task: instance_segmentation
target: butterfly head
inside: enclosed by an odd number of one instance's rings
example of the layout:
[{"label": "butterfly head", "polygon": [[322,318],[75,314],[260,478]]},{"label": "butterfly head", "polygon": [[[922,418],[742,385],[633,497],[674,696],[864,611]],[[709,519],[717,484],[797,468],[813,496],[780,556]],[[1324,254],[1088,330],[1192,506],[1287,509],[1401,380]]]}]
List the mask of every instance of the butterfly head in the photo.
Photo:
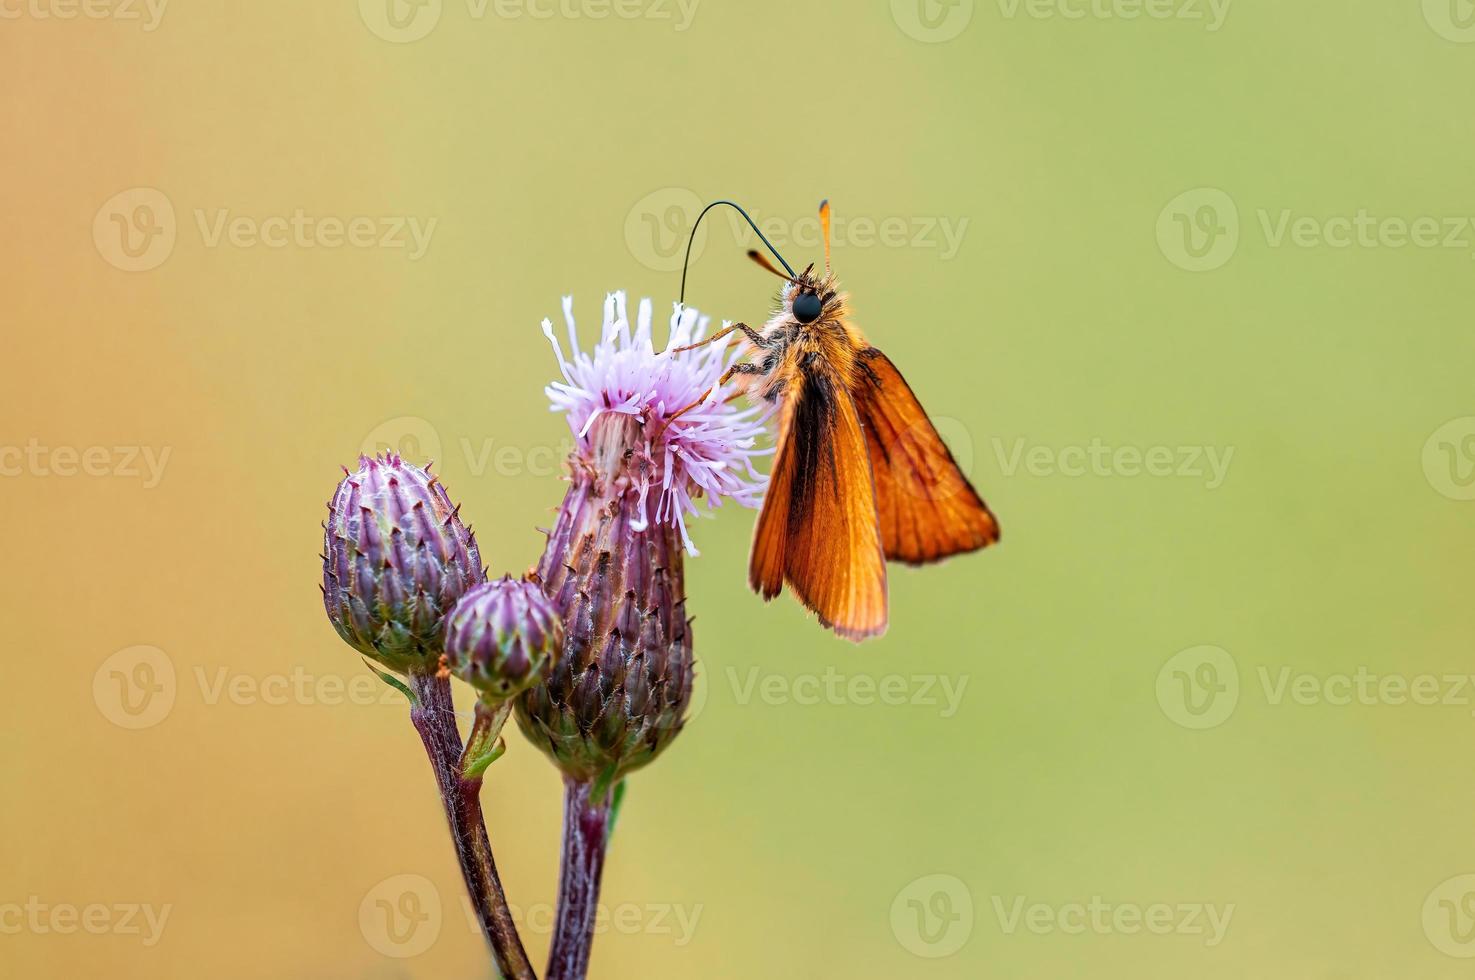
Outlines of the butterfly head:
[{"label": "butterfly head", "polygon": [[842,300],[837,288],[837,283],[833,274],[827,272],[822,276],[816,275],[812,266],[793,278],[783,291],[783,300],[786,311],[800,325],[809,325],[831,316],[838,314]]}]

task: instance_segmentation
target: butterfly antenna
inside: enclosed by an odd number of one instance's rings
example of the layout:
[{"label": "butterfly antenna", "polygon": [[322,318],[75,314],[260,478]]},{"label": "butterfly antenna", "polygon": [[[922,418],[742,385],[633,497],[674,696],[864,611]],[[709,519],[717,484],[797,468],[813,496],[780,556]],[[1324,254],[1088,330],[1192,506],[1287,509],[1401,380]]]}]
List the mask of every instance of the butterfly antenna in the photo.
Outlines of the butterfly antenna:
[{"label": "butterfly antenna", "polygon": [[777,269],[770,261],[757,250],[751,249],[747,252],[748,258],[767,271],[779,278],[787,282],[793,282],[793,279]]},{"label": "butterfly antenna", "polygon": [[684,296],[692,247],[698,229],[702,220],[709,211],[720,205],[729,206],[738,212],[752,228],[762,242],[788,273],[788,279],[796,278],[793,269],[768,240],[745,210],[734,202],[719,199],[707,205],[698,216],[693,225],[684,260],[680,296],[680,303],[684,308]]},{"label": "butterfly antenna", "polygon": [[823,234],[824,252],[827,278],[831,273],[831,213],[829,201],[825,199],[820,203],[819,212]]}]

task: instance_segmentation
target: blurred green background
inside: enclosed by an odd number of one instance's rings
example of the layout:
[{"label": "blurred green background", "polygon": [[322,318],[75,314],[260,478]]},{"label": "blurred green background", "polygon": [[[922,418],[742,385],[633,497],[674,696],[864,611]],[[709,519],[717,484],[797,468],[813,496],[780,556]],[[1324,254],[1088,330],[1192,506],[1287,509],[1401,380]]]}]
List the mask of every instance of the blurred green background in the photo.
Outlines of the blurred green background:
[{"label": "blurred green background", "polygon": [[[743,584],[752,514],[730,506],[700,525],[688,585],[704,679],[695,720],[663,759],[634,778],[607,869],[595,977],[1448,978],[1468,976],[1475,935],[1475,842],[1467,747],[1475,733],[1469,564],[1475,537],[1474,137],[1461,99],[1475,79],[1475,11],[1466,0],[1264,3],[1193,0],[877,0],[829,7],[764,0],[386,0],[299,2],[0,1],[0,320],[6,345],[0,424],[8,664],[0,720],[0,971],[12,976],[411,978],[487,976],[422,753],[404,714],[328,627],[318,598],[320,518],[342,464],[375,441],[434,458],[498,572],[534,561],[569,433],[540,393],[556,368],[537,324],[571,292],[589,337],[605,290],[675,299],[678,251],[698,203],[721,195],[747,203],[792,263],[818,258],[814,205],[828,195],[841,222],[834,257],[863,327],[906,373],[1003,522],[1000,548],[923,571],[894,570],[890,634],[858,648],[827,635],[788,598],[765,608]],[[535,962],[546,952],[558,846],[559,779],[516,734],[484,792],[493,841]],[[721,318],[761,320],[775,284],[740,257],[752,240],[716,214],[692,273],[691,302]]]}]

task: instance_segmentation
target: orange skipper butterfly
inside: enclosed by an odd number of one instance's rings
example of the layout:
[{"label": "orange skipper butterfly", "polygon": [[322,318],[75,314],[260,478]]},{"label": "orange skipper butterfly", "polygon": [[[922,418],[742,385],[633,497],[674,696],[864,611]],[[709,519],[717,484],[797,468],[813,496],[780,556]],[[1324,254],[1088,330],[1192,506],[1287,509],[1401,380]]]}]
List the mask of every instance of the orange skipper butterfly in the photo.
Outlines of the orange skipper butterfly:
[{"label": "orange skipper butterfly", "polygon": [[[885,632],[888,621],[886,560],[923,565],[998,542],[1000,525],[961,470],[910,387],[886,355],[868,343],[849,317],[848,296],[840,291],[830,260],[830,209],[827,201],[820,205],[826,271],[795,273],[740,206],[717,200],[699,215],[691,236],[705,214],[719,204],[735,208],[786,271],[779,271],[755,250],[748,256],[784,281],[779,308],[760,331],[735,322],[689,350],[741,331],[757,359],[734,364],[716,387],[736,376],[748,376],[748,396],[778,405],[778,440],[767,493],[756,525],[749,570],[750,586],[769,601],[787,585],[826,627],[856,642]],[[701,404],[710,392],[675,415]]]}]

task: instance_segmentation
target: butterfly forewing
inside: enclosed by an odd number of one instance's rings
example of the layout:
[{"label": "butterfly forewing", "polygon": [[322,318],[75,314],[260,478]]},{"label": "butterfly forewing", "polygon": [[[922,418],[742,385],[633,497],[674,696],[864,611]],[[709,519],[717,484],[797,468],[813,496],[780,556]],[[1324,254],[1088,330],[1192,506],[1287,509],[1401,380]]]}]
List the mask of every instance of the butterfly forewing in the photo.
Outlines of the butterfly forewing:
[{"label": "butterfly forewing", "polygon": [[828,358],[803,357],[785,392],[777,451],[764,507],[757,524],[750,568],[752,588],[771,599],[786,581],[805,605],[816,612],[824,625],[855,641],[884,632],[887,619],[886,575],[866,443],[858,411],[845,384]]},{"label": "butterfly forewing", "polygon": [[762,508],[755,526],[754,538],[750,556],[750,586],[767,601],[781,594],[785,576],[786,541],[791,491],[795,467],[790,434],[796,399],[790,398],[784,401],[778,417],[778,441]]}]

